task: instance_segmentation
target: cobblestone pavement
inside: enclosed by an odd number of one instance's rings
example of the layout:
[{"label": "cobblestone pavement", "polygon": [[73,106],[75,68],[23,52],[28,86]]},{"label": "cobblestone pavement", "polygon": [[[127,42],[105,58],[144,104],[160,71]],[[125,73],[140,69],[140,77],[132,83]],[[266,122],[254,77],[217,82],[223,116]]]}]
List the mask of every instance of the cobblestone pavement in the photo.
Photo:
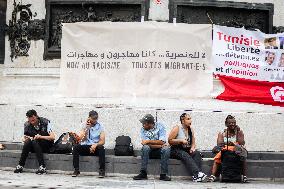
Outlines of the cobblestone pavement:
[{"label": "cobblestone pavement", "polygon": [[123,175],[112,177],[106,177],[101,179],[96,176],[80,175],[79,177],[73,178],[69,175],[63,174],[53,174],[37,175],[33,173],[27,173],[15,174],[11,171],[4,171],[0,170],[0,189],[9,189],[16,188],[25,189],[29,188],[50,189],[72,189],[70,188],[82,189],[99,188],[97,189],[105,188],[124,189],[124,188],[147,189],[195,189],[199,188],[212,189],[232,189],[236,188],[257,189],[284,189],[284,183],[282,180],[277,182],[273,181],[265,180],[254,180],[247,184],[236,184],[218,183],[220,182],[212,183],[193,183],[192,181],[177,177],[171,179],[173,180],[169,182],[161,181],[157,178],[153,176],[149,176],[149,180],[138,181],[134,181],[131,177]]}]

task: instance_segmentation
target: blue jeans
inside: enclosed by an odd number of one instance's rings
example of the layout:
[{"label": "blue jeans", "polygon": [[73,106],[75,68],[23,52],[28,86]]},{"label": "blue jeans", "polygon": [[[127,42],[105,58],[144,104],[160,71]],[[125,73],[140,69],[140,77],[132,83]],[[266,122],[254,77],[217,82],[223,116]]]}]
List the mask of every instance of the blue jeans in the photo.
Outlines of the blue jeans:
[{"label": "blue jeans", "polygon": [[147,167],[149,159],[149,158],[154,159],[161,159],[160,163],[161,169],[161,174],[168,174],[168,161],[170,157],[170,149],[169,147],[155,148],[156,149],[149,148],[151,147],[147,145],[143,145],[143,146],[141,150],[141,160],[142,158],[141,167],[141,171],[146,171],[147,173]]}]

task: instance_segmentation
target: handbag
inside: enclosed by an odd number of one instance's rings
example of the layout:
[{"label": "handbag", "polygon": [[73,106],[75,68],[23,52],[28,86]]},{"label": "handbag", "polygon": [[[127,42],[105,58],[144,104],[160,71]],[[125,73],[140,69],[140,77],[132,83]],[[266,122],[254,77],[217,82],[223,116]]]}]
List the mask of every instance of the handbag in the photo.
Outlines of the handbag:
[{"label": "handbag", "polygon": [[54,144],[51,148],[50,151],[51,153],[60,154],[72,153],[73,147],[74,145],[79,143],[79,137],[76,133],[70,132],[66,132],[65,134],[64,132]]},{"label": "handbag", "polygon": [[212,153],[215,154],[219,153],[222,149],[222,146],[218,145],[216,146],[214,146],[212,150]]}]

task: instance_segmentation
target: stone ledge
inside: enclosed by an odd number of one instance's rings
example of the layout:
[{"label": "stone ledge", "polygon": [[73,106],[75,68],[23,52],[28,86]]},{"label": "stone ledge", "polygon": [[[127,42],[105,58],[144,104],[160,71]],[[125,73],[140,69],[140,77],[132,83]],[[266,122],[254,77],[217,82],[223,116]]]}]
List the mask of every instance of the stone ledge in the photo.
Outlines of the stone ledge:
[{"label": "stone ledge", "polygon": [[[248,176],[251,178],[268,178],[272,179],[279,178],[284,178],[284,159],[274,160],[254,160],[248,159]],[[114,174],[136,174],[139,172],[141,159],[140,157],[126,156],[122,156],[106,155],[106,172],[111,175]],[[73,169],[72,164],[72,155],[58,154],[44,154],[44,158],[48,169],[54,171],[72,172]],[[14,168],[18,163],[20,157],[21,151],[19,150],[2,150],[0,153],[0,167],[7,167]],[[83,172],[98,172],[98,157],[86,156],[80,156],[80,170]],[[179,160],[174,159],[170,159],[169,164],[169,174],[172,176],[190,176],[183,163]],[[149,163],[148,170],[149,175],[159,175],[160,167],[160,160],[155,159],[151,159]],[[33,153],[28,156],[25,168],[30,169],[37,169],[38,165],[34,154]],[[205,173],[209,174],[213,163],[213,158],[203,158],[203,169]]]},{"label": "stone ledge", "polygon": [[[284,160],[284,152],[266,151],[249,151],[248,154],[248,159],[251,160]],[[11,151],[17,152],[22,149],[23,145],[23,143],[19,142],[12,142],[4,141],[0,141],[1,144],[4,144],[7,150],[5,151],[13,152]],[[202,159],[211,159],[215,156],[214,155],[211,151],[205,150],[201,150],[202,153],[204,158]],[[106,148],[106,154],[109,155],[114,155],[114,151],[115,150]],[[135,156],[139,156],[140,154],[140,150],[135,150],[134,152]],[[120,159],[123,159],[123,157],[121,156],[122,158]]]}]

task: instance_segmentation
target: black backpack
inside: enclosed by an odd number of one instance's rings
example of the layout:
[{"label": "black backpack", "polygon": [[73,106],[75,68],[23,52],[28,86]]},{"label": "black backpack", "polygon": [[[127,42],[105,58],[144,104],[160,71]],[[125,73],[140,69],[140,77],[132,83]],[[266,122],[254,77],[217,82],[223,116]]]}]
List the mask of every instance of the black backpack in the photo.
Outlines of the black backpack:
[{"label": "black backpack", "polygon": [[133,156],[134,154],[133,146],[131,142],[131,138],[128,136],[127,136],[121,135],[123,136],[118,136],[115,141],[116,142],[114,150],[115,155],[118,156]]},{"label": "black backpack", "polygon": [[50,149],[50,153],[59,154],[65,154],[72,153],[73,146],[78,143],[76,134],[71,132],[65,132],[67,133],[63,133]]},{"label": "black backpack", "polygon": [[242,180],[242,164],[241,157],[234,152],[235,151],[231,151],[225,150],[227,151],[221,151],[221,182],[241,182]]},{"label": "black backpack", "polygon": [[[222,150],[221,153],[221,179],[220,177],[221,182],[231,182],[235,183],[243,181],[242,180],[242,164],[241,157],[234,151],[232,151],[228,150],[228,142],[227,145],[227,150]],[[227,139],[228,137],[228,130],[227,132]]]}]

